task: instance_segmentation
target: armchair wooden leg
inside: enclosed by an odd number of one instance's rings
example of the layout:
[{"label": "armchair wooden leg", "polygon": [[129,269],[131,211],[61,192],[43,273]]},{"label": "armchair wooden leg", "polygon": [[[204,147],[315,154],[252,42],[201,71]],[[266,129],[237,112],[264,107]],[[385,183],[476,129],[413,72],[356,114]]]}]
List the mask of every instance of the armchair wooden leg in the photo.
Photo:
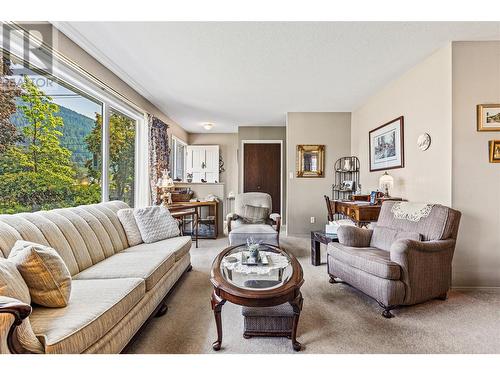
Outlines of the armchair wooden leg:
[{"label": "armchair wooden leg", "polygon": [[377,301],[380,307],[381,307],[384,309],[382,313],[382,316],[385,318],[389,319],[394,317],[395,316],[391,313],[391,309],[392,310],[398,306],[392,306],[394,305],[387,306],[382,303]]},{"label": "armchair wooden leg", "polygon": [[335,276],[331,275],[330,276],[329,283],[334,284],[338,282],[335,280]]},{"label": "armchair wooden leg", "polygon": [[382,313],[382,316],[385,318],[389,319],[394,317],[394,316],[391,312],[390,308],[386,308]]},{"label": "armchair wooden leg", "polygon": [[444,301],[448,299],[448,292],[446,292],[441,295],[436,298],[443,301]]}]

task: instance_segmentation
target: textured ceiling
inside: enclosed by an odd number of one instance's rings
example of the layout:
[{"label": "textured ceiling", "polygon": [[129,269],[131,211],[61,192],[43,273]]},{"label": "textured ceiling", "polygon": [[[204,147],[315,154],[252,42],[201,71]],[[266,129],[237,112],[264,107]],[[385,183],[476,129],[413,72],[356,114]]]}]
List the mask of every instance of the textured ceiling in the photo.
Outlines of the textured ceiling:
[{"label": "textured ceiling", "polygon": [[464,40],[500,40],[500,23],[470,22],[305,22],[301,23],[283,22],[208,22],[204,23],[174,22],[57,22],[57,27],[190,132],[208,132],[201,126],[205,121],[216,124],[210,132],[236,132],[239,125],[285,125],[285,112],[302,111],[352,111],[362,104],[368,97],[442,46],[451,41]]}]

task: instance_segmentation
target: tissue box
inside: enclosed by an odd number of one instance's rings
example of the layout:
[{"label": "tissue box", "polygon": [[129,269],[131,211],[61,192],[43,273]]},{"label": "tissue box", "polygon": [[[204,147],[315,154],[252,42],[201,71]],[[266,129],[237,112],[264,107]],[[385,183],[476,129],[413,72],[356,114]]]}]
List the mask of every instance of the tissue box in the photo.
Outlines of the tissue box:
[{"label": "tissue box", "polygon": [[328,223],[330,224],[326,224],[325,229],[325,233],[328,234],[337,234],[337,231],[340,226],[340,224],[334,221],[332,221]]}]

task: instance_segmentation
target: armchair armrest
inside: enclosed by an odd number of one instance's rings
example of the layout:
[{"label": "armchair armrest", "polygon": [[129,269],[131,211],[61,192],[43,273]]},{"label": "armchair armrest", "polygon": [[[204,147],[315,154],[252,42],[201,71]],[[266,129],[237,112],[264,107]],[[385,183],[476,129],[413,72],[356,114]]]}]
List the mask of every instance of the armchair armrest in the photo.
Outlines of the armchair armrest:
[{"label": "armchair armrest", "polygon": [[276,230],[279,234],[280,230],[281,222],[281,215],[277,213],[271,213],[269,216],[270,219],[274,222],[275,222],[276,226]]},{"label": "armchair armrest", "polygon": [[370,243],[373,232],[373,230],[369,229],[365,229],[349,225],[341,225],[338,229],[337,233],[340,244],[347,246],[354,247],[366,247],[370,246]]},{"label": "armchair armrest", "polygon": [[269,216],[269,217],[272,221],[276,222],[276,221],[281,219],[281,215],[277,213],[271,213]]},{"label": "armchair armrest", "polygon": [[0,296],[0,354],[9,353],[25,353],[27,352],[20,343],[17,336],[16,328],[30,315],[32,310],[31,306],[16,299],[3,296]]},{"label": "armchair armrest", "polygon": [[407,239],[402,239],[394,242],[390,248],[391,258],[395,258],[411,251],[427,253],[434,253],[438,252],[447,251],[454,248],[456,241],[453,239],[442,240],[428,241],[419,241]]},{"label": "armchair armrest", "polygon": [[233,213],[229,213],[226,215],[226,219],[228,228],[228,234],[231,230],[231,221],[236,220],[240,217],[237,214]]},{"label": "armchair armrest", "polygon": [[445,296],[449,289],[451,284],[452,266],[452,260],[456,241],[452,239],[432,241],[420,241],[405,239],[394,241],[390,249],[390,259],[401,267],[402,272],[401,279],[404,282],[406,291],[405,300],[405,304],[412,304],[421,302],[433,298]]}]

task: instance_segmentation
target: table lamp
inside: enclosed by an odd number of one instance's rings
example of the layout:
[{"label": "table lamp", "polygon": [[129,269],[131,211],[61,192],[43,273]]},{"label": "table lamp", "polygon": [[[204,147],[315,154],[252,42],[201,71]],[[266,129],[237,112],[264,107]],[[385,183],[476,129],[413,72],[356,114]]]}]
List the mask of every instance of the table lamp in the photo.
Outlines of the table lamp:
[{"label": "table lamp", "polygon": [[384,198],[388,198],[390,197],[389,193],[389,189],[392,189],[394,185],[394,178],[386,172],[379,178],[379,188],[384,191]]},{"label": "table lamp", "polygon": [[162,175],[163,176],[158,179],[157,186],[157,187],[161,188],[163,193],[161,197],[162,201],[165,206],[172,204],[172,200],[171,191],[169,191],[175,187],[173,180],[170,176],[170,174],[168,170],[164,170]]}]

